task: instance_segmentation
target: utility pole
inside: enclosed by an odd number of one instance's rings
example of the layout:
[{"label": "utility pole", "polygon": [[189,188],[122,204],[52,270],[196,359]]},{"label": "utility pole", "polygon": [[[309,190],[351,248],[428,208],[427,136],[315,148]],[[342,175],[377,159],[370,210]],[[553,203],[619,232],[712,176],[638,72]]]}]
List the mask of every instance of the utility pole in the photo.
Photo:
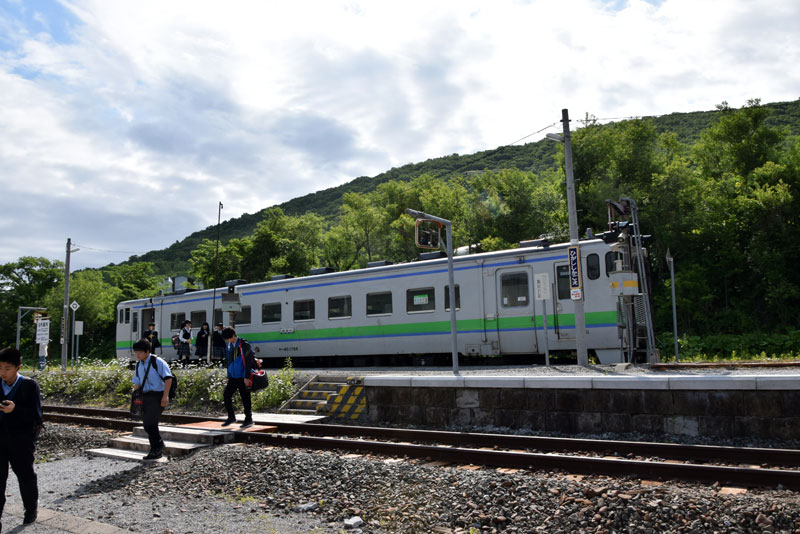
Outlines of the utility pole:
[{"label": "utility pole", "polygon": [[573,171],[573,165],[568,110],[563,108],[562,113],[563,134],[546,134],[546,138],[564,143],[566,184],[570,241],[569,253],[570,265],[570,287],[574,310],[576,349],[578,365],[588,366],[588,354],[585,337],[586,331],[585,322],[584,295],[582,285],[582,274],[575,191]]},{"label": "utility pole", "polygon": [[68,350],[69,344],[64,342],[69,340],[69,330],[68,317],[69,313],[70,275],[70,256],[72,249],[71,238],[68,238],[66,245],[65,272],[65,288],[62,315],[60,340],[61,348],[61,370],[66,371],[68,356]]},{"label": "utility pole", "polygon": [[208,337],[207,358],[207,364],[211,365],[212,357],[212,346],[213,334],[216,322],[215,317],[216,289],[217,285],[218,255],[220,232],[221,211],[223,208],[223,203],[219,201],[218,210],[218,217],[217,232],[214,271],[214,276],[211,308],[210,333]]}]

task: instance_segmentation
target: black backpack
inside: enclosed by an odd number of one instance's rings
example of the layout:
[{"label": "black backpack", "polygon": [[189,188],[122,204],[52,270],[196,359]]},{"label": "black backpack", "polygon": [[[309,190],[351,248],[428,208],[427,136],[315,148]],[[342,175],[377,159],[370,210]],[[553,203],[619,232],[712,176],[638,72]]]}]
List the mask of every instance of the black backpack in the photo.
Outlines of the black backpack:
[{"label": "black backpack", "polygon": [[[170,400],[174,399],[177,393],[177,384],[178,380],[176,375],[172,375],[172,379],[168,396]],[[156,363],[156,359],[154,356],[151,360],[151,365],[154,370],[158,373]],[[162,379],[163,382],[164,378],[159,375]]]}]

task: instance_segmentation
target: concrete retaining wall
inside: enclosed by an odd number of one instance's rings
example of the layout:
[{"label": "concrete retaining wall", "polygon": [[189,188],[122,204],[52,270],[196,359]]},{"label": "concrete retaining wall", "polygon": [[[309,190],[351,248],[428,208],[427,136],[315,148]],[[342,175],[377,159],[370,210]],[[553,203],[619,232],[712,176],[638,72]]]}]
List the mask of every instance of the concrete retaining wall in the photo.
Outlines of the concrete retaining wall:
[{"label": "concrete retaining wall", "polygon": [[800,375],[730,376],[665,376],[574,377],[385,376],[365,377],[363,381],[367,397],[366,422],[373,424],[387,423],[421,425],[433,427],[491,426],[561,433],[639,432],[647,434],[676,434],[727,438],[734,437],[757,437],[787,440],[800,439]]}]

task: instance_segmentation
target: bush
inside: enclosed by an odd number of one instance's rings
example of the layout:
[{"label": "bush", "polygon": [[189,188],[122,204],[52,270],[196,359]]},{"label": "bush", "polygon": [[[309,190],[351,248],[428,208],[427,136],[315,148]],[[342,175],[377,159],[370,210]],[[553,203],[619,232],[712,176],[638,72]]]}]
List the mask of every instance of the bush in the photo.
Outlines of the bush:
[{"label": "bush", "polygon": [[[763,334],[757,333],[733,334],[722,334],[703,336],[683,336],[678,338],[679,354],[679,359],[685,361],[713,361],[767,359],[794,359],[800,357],[800,331],[793,331],[786,334]],[[674,337],[670,334],[666,334],[659,337],[659,346],[663,360],[670,360],[674,354]]]},{"label": "bush", "polygon": [[[34,371],[32,375],[39,384],[44,401],[94,406],[127,407],[132,389],[132,372],[125,363],[114,361],[104,363],[96,361],[83,361],[77,370],[62,371],[57,368],[48,368],[42,371]],[[223,392],[227,380],[225,368],[172,369],[178,380],[177,396],[171,402],[171,406],[181,408],[187,411],[224,411]],[[292,367],[291,360],[287,359],[283,368],[269,378],[268,388],[253,394],[253,411],[275,408],[293,396],[296,390],[295,380],[296,372]],[[234,398],[238,410],[242,410],[240,398],[237,394]]]}]

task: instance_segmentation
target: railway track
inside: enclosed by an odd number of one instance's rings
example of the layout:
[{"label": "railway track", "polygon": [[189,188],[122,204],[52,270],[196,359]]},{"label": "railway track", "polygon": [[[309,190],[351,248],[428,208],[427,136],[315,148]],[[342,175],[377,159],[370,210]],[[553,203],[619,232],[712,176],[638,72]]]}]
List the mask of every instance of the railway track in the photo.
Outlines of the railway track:
[{"label": "railway track", "polygon": [[[235,432],[237,441],[284,447],[364,452],[379,455],[426,459],[450,463],[525,469],[558,469],[572,473],[695,481],[740,486],[782,487],[800,490],[800,449],[749,448],[644,442],[434,431],[310,423],[277,423],[277,433]],[[45,421],[129,430],[140,424],[131,420],[125,410],[44,406]],[[161,421],[168,424],[187,424],[207,421],[209,417],[172,414],[163,414]]]}]

